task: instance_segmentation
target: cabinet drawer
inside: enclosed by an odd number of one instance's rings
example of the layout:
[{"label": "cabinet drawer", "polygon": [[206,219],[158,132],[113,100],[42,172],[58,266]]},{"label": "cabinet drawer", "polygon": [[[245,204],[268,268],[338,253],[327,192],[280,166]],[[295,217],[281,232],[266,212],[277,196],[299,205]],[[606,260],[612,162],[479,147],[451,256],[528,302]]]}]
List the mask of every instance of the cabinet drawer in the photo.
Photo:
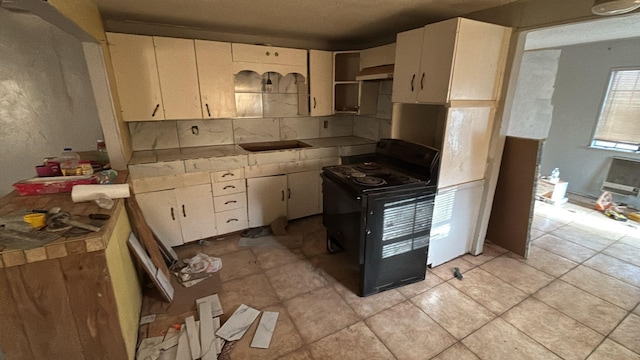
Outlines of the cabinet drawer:
[{"label": "cabinet drawer", "polygon": [[242,192],[243,193],[229,194],[231,195],[218,196],[214,197],[214,206],[215,212],[221,212],[234,209],[242,208],[246,208],[247,202],[246,193]]},{"label": "cabinet drawer", "polygon": [[216,222],[218,234],[224,234],[245,229],[248,228],[247,208],[241,208],[239,209],[232,210],[221,212],[216,215]]},{"label": "cabinet drawer", "polygon": [[257,45],[241,44],[236,44],[232,44],[233,60],[235,62],[266,63],[288,65],[305,65],[307,60],[306,58],[307,54],[306,50]]},{"label": "cabinet drawer", "polygon": [[244,168],[237,168],[239,169],[226,170],[214,172],[212,174],[212,182],[223,182],[240,179],[244,178]]},{"label": "cabinet drawer", "polygon": [[225,195],[238,193],[242,192],[246,192],[246,186],[245,179],[240,179],[236,180],[215,183],[212,184],[214,196],[221,196]]}]

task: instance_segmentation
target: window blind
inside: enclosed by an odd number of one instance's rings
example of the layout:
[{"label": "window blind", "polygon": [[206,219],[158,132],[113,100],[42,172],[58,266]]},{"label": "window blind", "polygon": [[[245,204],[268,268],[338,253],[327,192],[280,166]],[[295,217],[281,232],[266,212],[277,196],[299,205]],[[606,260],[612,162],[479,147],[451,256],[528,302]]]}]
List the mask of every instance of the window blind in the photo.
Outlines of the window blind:
[{"label": "window blind", "polygon": [[630,69],[625,70],[612,70],[610,77],[609,86],[602,107],[596,132],[594,136],[594,141],[619,142],[637,145],[640,145],[640,69]]}]

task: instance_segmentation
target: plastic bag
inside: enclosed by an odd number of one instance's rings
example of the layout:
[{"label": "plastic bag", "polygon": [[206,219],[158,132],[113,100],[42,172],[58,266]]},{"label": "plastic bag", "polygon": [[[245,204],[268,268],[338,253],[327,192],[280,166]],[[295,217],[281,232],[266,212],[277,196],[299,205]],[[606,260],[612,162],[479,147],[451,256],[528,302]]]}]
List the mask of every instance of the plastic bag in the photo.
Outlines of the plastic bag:
[{"label": "plastic bag", "polygon": [[[183,284],[190,281],[203,280],[208,277],[213,273],[219,271],[222,267],[222,262],[220,258],[212,257],[203,253],[199,253],[190,259],[185,259],[184,262],[187,265],[181,269],[179,273],[175,273]],[[192,284],[188,286],[194,285]]]}]

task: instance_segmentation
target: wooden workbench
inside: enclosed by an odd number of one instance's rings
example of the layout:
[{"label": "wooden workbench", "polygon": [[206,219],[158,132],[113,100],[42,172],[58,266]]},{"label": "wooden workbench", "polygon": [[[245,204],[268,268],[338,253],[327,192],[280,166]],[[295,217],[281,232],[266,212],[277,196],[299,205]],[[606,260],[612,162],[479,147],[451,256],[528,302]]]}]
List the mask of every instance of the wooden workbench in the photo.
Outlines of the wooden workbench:
[{"label": "wooden workbench", "polygon": [[[45,209],[57,206],[74,215],[87,215],[91,213],[104,213],[112,217],[101,226],[101,231],[77,237],[63,237],[43,246],[29,250],[0,249],[0,323],[0,350],[10,359],[133,359],[134,355],[142,297],[141,289],[131,255],[126,245],[131,229],[122,198],[115,201],[115,206],[110,210],[100,209],[94,202],[72,203],[70,193],[29,196],[20,196],[14,192],[0,199],[0,216],[20,210]],[[126,181],[127,174],[123,171],[115,181],[122,183]]]}]

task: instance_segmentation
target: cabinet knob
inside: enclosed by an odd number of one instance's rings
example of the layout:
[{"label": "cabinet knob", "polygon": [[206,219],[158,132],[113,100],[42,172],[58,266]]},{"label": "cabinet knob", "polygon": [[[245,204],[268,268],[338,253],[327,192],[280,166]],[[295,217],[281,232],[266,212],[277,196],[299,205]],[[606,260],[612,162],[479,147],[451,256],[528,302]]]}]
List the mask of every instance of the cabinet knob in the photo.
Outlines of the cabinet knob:
[{"label": "cabinet knob", "polygon": [[291,189],[290,188],[286,189],[288,190],[288,199],[292,198],[291,197]]},{"label": "cabinet knob", "polygon": [[222,177],[231,176],[235,175],[234,174],[229,172],[224,174],[223,173]]},{"label": "cabinet knob", "polygon": [[313,97],[313,104],[314,102],[313,108],[315,109],[317,104],[316,97]]},{"label": "cabinet knob", "polygon": [[270,56],[270,52],[268,50],[266,53],[266,56]]},{"label": "cabinet knob", "polygon": [[183,217],[186,217],[185,205],[183,203],[182,207]]},{"label": "cabinet knob", "polygon": [[205,104],[205,105],[207,112],[208,116],[211,117],[211,115],[208,103]]},{"label": "cabinet knob", "polygon": [[276,56],[279,56],[279,54],[280,53],[276,52],[275,51],[274,56],[278,57]]},{"label": "cabinet knob", "polygon": [[175,220],[174,210],[172,206],[171,208],[171,214],[172,220],[176,221]]},{"label": "cabinet knob", "polygon": [[159,104],[157,104],[153,111],[151,116],[154,117],[157,112],[157,111],[159,108]]},{"label": "cabinet knob", "polygon": [[417,75],[413,74],[411,81],[411,90],[413,93],[414,89],[414,84],[415,76]]},{"label": "cabinet knob", "polygon": [[226,201],[224,204],[226,205],[236,203],[238,202],[234,200],[229,200],[231,201]]},{"label": "cabinet knob", "polygon": [[284,201],[285,199],[284,189],[283,191],[282,189],[281,194],[281,201]]},{"label": "cabinet knob", "polygon": [[420,85],[420,89],[423,90],[424,88],[424,82],[425,74],[423,71],[421,78]]},{"label": "cabinet knob", "polygon": [[224,190],[231,189],[235,189],[235,186],[231,185],[227,185],[229,186],[226,186],[222,189]]},{"label": "cabinet knob", "polygon": [[226,223],[228,223],[236,221],[236,222],[239,221],[239,220],[235,218],[232,218],[226,221]]}]

